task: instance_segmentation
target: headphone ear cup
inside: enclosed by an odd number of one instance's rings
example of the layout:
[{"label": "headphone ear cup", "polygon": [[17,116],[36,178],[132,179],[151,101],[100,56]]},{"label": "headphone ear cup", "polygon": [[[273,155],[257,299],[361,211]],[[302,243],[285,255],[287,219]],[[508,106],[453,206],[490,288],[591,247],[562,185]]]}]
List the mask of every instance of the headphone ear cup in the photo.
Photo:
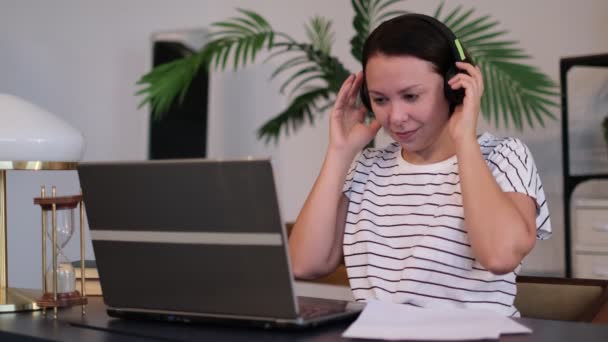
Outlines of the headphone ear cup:
[{"label": "headphone ear cup", "polygon": [[447,72],[445,77],[444,88],[444,92],[445,96],[449,103],[451,108],[462,104],[465,94],[465,92],[463,88],[455,90],[451,88],[451,87],[448,83],[449,80],[455,76],[460,72],[464,72],[459,70],[452,66]]},{"label": "headphone ear cup", "polygon": [[371,103],[368,92],[365,77],[362,82],[361,86],[359,90],[359,94],[361,101],[361,102],[369,112],[372,112],[371,105]]}]

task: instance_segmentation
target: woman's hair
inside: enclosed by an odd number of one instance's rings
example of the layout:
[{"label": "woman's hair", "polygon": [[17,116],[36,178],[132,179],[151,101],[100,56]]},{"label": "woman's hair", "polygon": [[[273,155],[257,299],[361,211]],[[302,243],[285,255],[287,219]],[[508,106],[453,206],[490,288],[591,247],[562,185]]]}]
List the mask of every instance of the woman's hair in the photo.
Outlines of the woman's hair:
[{"label": "woman's hair", "polygon": [[[362,54],[362,62],[364,71],[370,57],[380,53],[389,56],[413,56],[431,62],[435,67],[437,72],[443,75],[454,65],[453,41],[436,25],[443,25],[444,30],[450,30],[434,18],[418,14],[405,14],[384,22],[380,25],[369,35],[364,44]],[[467,59],[471,60],[469,54],[465,52]]]},{"label": "woman's hair", "polygon": [[[434,18],[419,14],[405,14],[384,22],[371,33],[364,44],[362,52],[362,64],[364,76],[368,60],[375,55],[380,54],[388,56],[412,56],[432,63],[435,71],[447,81],[448,73],[455,68],[456,56],[454,43],[451,39],[452,34],[447,27]],[[371,110],[365,80],[364,86],[361,90],[362,99],[365,105]],[[453,110],[455,105],[448,95],[449,89],[445,89],[450,105],[450,114]],[[465,50],[466,62],[472,63],[472,59]]]}]

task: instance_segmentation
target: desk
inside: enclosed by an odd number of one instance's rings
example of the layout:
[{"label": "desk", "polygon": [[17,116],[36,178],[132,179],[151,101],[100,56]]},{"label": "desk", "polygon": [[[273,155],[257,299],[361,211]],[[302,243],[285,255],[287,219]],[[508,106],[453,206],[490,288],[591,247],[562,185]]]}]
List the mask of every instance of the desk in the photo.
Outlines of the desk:
[{"label": "desk", "polygon": [[[52,315],[43,316],[41,312],[11,313],[0,314],[0,341],[33,340],[64,341],[130,341],[134,342],[156,340],[201,341],[312,341],[316,342],[331,341],[349,341],[340,336],[348,325],[344,323],[331,325],[300,332],[271,331],[258,329],[234,328],[209,325],[192,325],[152,322],[115,320],[108,317],[100,297],[89,297],[90,303],[87,308],[88,314],[84,319],[80,317],[80,306],[59,311],[59,321],[53,321]],[[510,342],[537,341],[603,341],[608,341],[608,326],[556,321],[525,319],[518,320],[533,329],[533,335],[515,335],[503,336],[500,341]],[[71,324],[68,321],[80,322],[98,327],[101,329],[86,328]]]}]

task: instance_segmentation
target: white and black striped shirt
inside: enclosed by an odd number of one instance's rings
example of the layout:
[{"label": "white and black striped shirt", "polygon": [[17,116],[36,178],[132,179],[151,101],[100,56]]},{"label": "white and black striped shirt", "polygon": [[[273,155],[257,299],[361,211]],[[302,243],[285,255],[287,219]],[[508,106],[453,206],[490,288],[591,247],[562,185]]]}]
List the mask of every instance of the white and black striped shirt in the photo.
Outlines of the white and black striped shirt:
[{"label": "white and black striped shirt", "polygon": [[[372,298],[430,308],[451,307],[489,309],[511,316],[520,316],[513,304],[516,293],[515,279],[521,265],[513,272],[503,275],[495,275],[484,268],[473,256],[465,225],[457,157],[453,157],[438,163],[427,165],[411,165],[401,157],[401,148],[396,142],[383,149],[365,149],[354,162],[347,176],[343,191],[349,199],[343,247],[348,276],[355,298],[360,301]],[[482,154],[502,191],[523,193],[534,199],[537,205],[537,239],[547,239],[552,233],[544,191],[530,151],[520,140],[512,138],[499,139],[486,132],[478,138]]]}]

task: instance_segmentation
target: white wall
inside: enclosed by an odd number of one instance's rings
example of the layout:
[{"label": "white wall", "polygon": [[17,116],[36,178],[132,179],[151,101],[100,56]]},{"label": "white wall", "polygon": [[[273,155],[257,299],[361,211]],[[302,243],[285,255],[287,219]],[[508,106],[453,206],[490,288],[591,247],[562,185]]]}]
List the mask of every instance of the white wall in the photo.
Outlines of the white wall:
[{"label": "white wall", "polygon": [[[0,0],[0,92],[21,96],[61,116],[83,132],[87,140],[86,160],[145,159],[147,148],[147,112],[136,108],[141,99],[134,96],[136,80],[151,67],[150,37],[153,32],[202,27],[236,14],[235,7],[251,8],[265,16],[275,28],[300,39],[304,39],[303,24],[311,15],[320,14],[332,19],[336,33],[335,54],[353,71],[359,67],[349,53],[349,40],[353,32],[351,25],[353,13],[349,0],[326,1],[318,0],[296,1],[265,0],[249,1],[225,0],[189,0],[173,1],[147,0],[69,1]],[[320,166],[327,140],[327,124],[323,117],[314,127],[306,127],[288,138],[282,138],[278,146],[266,146],[255,139],[255,129],[264,121],[280,111],[288,101],[278,94],[279,81],[268,81],[273,65],[256,65],[241,71],[212,74],[210,95],[209,152],[210,157],[273,156],[277,161],[279,188],[285,220],[294,220]],[[510,38],[520,40],[522,47],[533,56],[532,62],[557,81],[559,77],[559,57],[608,52],[608,26],[605,16],[608,11],[608,2],[601,0],[570,1],[472,0],[448,2],[449,7],[459,4],[476,8],[478,14],[491,14],[511,31]],[[39,283],[39,212],[31,203],[31,198],[39,194],[39,184],[57,184],[61,193],[71,193],[79,189],[75,173],[31,173],[8,172],[9,274],[11,286],[36,287]],[[497,134],[514,134],[522,137],[531,147],[545,183],[555,232],[554,239],[539,244],[528,260],[527,272],[558,274],[563,271],[563,239],[562,222],[560,136],[559,121],[554,121],[545,128],[519,134],[500,130]],[[408,0],[401,5],[405,9],[431,14],[439,1]]]}]

